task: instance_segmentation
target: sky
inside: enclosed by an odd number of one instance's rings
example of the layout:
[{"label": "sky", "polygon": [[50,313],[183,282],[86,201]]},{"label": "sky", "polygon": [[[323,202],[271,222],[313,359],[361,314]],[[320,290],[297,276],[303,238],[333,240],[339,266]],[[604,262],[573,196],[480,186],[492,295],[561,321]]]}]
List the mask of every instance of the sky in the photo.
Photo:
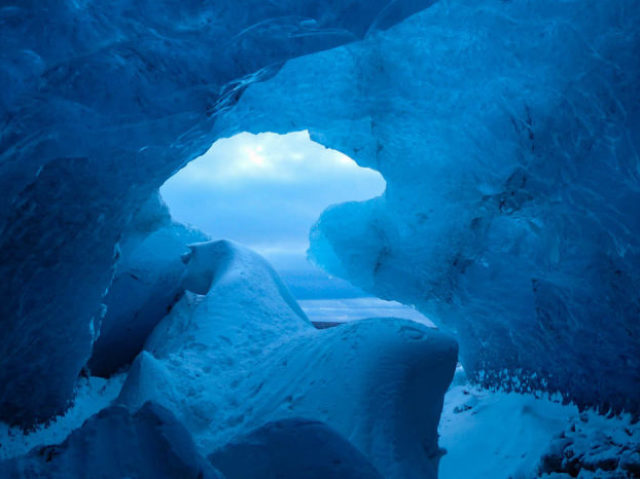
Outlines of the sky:
[{"label": "sky", "polygon": [[231,138],[218,140],[207,153],[193,161],[166,182],[160,191],[175,220],[197,227],[215,239],[230,239],[250,247],[265,256],[275,267],[299,299],[330,297],[356,297],[365,294],[345,282],[329,277],[309,263],[306,257],[309,231],[324,209],[333,204],[349,201],[362,201],[381,195],[387,184],[377,171],[360,167],[349,157],[312,141],[306,131],[284,134],[265,133],[257,135],[242,133]]}]

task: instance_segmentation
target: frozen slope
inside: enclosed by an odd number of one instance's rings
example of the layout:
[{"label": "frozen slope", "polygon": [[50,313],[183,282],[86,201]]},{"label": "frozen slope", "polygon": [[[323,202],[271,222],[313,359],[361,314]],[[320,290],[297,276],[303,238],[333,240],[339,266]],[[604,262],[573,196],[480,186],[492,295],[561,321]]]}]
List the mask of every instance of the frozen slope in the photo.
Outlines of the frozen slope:
[{"label": "frozen slope", "polygon": [[238,104],[215,126],[224,133],[240,125],[253,132],[309,129],[313,140],[345,153],[362,165],[380,170],[388,184],[385,195],[369,202],[338,205],[326,211],[312,232],[311,255],[319,264],[379,297],[414,305],[433,321],[458,333],[464,367],[473,379],[490,386],[558,391],[579,405],[640,411],[640,146],[640,29],[640,11],[637,0],[541,0],[451,0],[439,2],[395,27],[354,44],[290,61],[272,80],[249,87]]},{"label": "frozen slope", "polygon": [[155,479],[223,479],[207,460],[198,454],[188,433],[168,411],[153,403],[146,403],[135,415],[122,407],[111,407],[104,409],[88,420],[66,440],[61,445],[52,445],[34,449],[31,453],[23,457],[0,463],[0,477],[15,479],[112,479],[118,478]]},{"label": "frozen slope", "polygon": [[435,477],[441,452],[437,443],[437,428],[443,397],[455,369],[457,350],[456,342],[440,332],[406,320],[390,319],[369,319],[322,331],[314,329],[270,266],[255,253],[225,241],[193,245],[185,283],[188,292],[156,328],[133,365],[118,402],[135,409],[151,399],[171,410],[193,435],[202,454],[209,454],[240,435],[246,435],[270,422],[294,418],[303,418],[324,423],[355,446],[385,478]]},{"label": "frozen slope", "polygon": [[115,375],[108,379],[96,377],[81,378],[78,383],[73,406],[67,410],[65,414],[46,424],[38,426],[35,430],[23,431],[17,426],[9,427],[5,424],[0,424],[0,461],[19,457],[25,455],[33,448],[62,443],[74,430],[79,429],[86,420],[108,406],[119,394],[127,375],[121,375]]},{"label": "frozen slope", "polygon": [[89,358],[104,311],[102,304],[111,280],[116,256],[116,244],[140,205],[179,167],[206,151],[217,137],[211,128],[221,112],[233,106],[248,84],[271,76],[289,58],[357,40],[368,31],[387,27],[429,4],[431,0],[277,0],[202,0],[114,0],[107,5],[101,2],[47,0],[0,3],[0,243],[0,419],[27,427],[61,413],[70,404],[76,377]]},{"label": "frozen slope", "polygon": [[269,423],[243,437],[237,438],[227,445],[210,455],[211,460],[227,479],[325,479],[329,478],[344,479],[382,479],[379,473],[373,468],[359,451],[324,424],[296,418]]}]

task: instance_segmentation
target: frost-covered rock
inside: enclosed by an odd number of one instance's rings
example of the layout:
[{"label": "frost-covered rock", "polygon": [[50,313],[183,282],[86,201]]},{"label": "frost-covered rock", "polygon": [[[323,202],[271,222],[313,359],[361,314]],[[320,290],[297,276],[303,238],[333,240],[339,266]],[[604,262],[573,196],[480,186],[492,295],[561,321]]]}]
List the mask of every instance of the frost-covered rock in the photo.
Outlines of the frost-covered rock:
[{"label": "frost-covered rock", "polygon": [[187,244],[206,240],[207,236],[201,232],[171,221],[168,210],[158,197],[153,197],[138,214],[120,245],[120,257],[117,264],[115,276],[105,300],[107,312],[100,324],[99,336],[93,347],[92,355],[88,365],[93,375],[107,377],[131,363],[143,347],[145,341],[157,323],[167,314],[183,293],[182,278],[186,267],[181,257],[188,252]]},{"label": "frost-covered rock", "polygon": [[154,479],[222,479],[222,475],[217,472],[206,459],[199,455],[188,432],[175,419],[170,412],[156,404],[148,403],[133,415],[124,407],[116,406],[105,409],[90,419],[61,444],[36,448],[26,456],[0,463],[0,477],[16,479],[113,479],[119,478]]},{"label": "frost-covered rock", "polygon": [[207,150],[216,137],[211,128],[220,113],[233,106],[248,84],[271,76],[287,59],[359,39],[368,31],[383,28],[430,4],[432,0],[309,0],[303,1],[225,0],[186,1],[116,0],[108,4],[80,1],[41,0],[1,3],[0,15],[0,257],[0,419],[27,426],[61,413],[70,402],[76,377],[89,358],[98,325],[104,313],[103,298],[112,278],[116,242],[141,204],[179,167]]},{"label": "frost-covered rock", "polygon": [[295,418],[269,423],[245,436],[237,438],[209,456],[212,463],[229,479],[325,479],[329,478],[344,479],[382,479],[381,475],[376,471],[361,453],[342,437],[323,423]]},{"label": "frost-covered rock", "polygon": [[435,322],[456,331],[461,343],[461,359],[469,376],[486,385],[524,390],[555,389],[578,404],[640,411],[640,214],[640,80],[640,11],[637,0],[538,0],[451,0],[441,2],[389,30],[358,43],[290,61],[272,80],[250,86],[234,109],[215,126],[224,133],[240,125],[253,132],[309,129],[313,140],[345,153],[362,165],[380,170],[388,183],[384,196],[368,202],[339,205],[326,211],[312,232],[311,254],[320,265],[380,297],[414,305]]},{"label": "frost-covered rock", "polygon": [[270,422],[299,417],[322,422],[346,439],[362,453],[385,478],[435,477],[441,452],[437,443],[437,428],[444,394],[455,370],[457,353],[456,342],[438,331],[410,321],[393,319],[368,319],[321,331],[312,326],[270,266],[255,253],[225,241],[193,245],[185,285],[199,294],[188,292],[154,330],[145,346],[145,350],[134,362],[118,401],[134,409],[152,399],[171,410],[193,435],[202,453],[208,454]]}]

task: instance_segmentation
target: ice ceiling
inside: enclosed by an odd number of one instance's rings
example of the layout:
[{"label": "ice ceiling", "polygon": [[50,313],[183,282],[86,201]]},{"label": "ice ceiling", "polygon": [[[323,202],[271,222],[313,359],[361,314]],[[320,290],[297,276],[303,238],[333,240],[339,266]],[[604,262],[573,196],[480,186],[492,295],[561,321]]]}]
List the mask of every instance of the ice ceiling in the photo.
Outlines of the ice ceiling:
[{"label": "ice ceiling", "polygon": [[216,138],[242,132],[310,130],[312,139],[381,172],[389,185],[383,198],[329,209],[312,230],[313,255],[326,269],[381,297],[413,304],[456,334],[466,370],[485,385],[555,390],[582,405],[638,410],[640,394],[640,81],[640,11],[635,0],[538,0],[360,1],[116,1],[106,7],[98,2],[49,0],[0,5],[0,288],[0,419],[27,426],[61,412],[72,398],[75,380],[89,359],[103,323],[110,324],[109,296],[117,293],[118,265],[157,229],[175,229],[150,197],[177,169],[206,150]]}]

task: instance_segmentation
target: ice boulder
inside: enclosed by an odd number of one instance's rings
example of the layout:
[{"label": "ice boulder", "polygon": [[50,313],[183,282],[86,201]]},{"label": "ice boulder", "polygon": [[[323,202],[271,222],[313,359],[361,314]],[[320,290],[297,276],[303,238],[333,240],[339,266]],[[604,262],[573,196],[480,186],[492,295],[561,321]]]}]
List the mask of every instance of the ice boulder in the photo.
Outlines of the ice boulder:
[{"label": "ice boulder", "polygon": [[207,236],[203,233],[172,221],[167,208],[158,196],[154,195],[138,214],[119,245],[120,257],[116,266],[116,273],[105,300],[107,312],[100,324],[99,336],[95,342],[88,366],[93,375],[107,377],[131,363],[142,348],[147,337],[156,325],[169,311],[183,293],[182,278],[186,268],[181,256],[188,252],[187,244],[206,240]]},{"label": "ice boulder", "polygon": [[364,41],[288,62],[272,80],[249,87],[237,105],[215,124],[222,133],[241,125],[250,132],[309,130],[313,140],[347,154],[362,166],[378,169],[388,183],[384,196],[368,202],[338,205],[326,211],[311,234],[311,256],[326,269],[380,297],[414,305],[440,326],[456,332],[461,348],[461,359],[470,378],[487,386],[509,389],[558,391],[579,405],[640,411],[640,155],[640,62],[640,11],[637,0],[538,0],[443,0],[389,30],[368,36]]},{"label": "ice boulder", "polygon": [[322,422],[351,443],[385,478],[436,477],[438,462],[442,452],[438,446],[437,427],[445,393],[454,373],[457,357],[457,346],[454,340],[439,331],[409,321],[390,318],[358,321],[326,330],[317,330],[312,326],[271,267],[257,254],[226,241],[194,244],[189,261],[186,285],[199,293],[187,292],[155,329],[145,345],[145,350],[134,362],[118,402],[135,409],[151,399],[171,410],[192,434],[202,453],[209,454],[271,422],[299,418]]},{"label": "ice boulder", "polygon": [[223,479],[222,475],[217,472],[205,458],[199,455],[188,432],[176,420],[169,411],[154,403],[147,403],[134,414],[120,406],[113,406],[103,410],[85,422],[81,428],[75,431],[62,444],[36,448],[25,456],[0,463],[0,477],[16,479],[113,479],[119,478],[154,479]]},{"label": "ice boulder", "polygon": [[229,479],[325,479],[329,478],[344,479],[382,479],[381,475],[376,471],[361,453],[342,437],[322,423],[297,418],[269,423],[245,436],[237,438],[209,456],[212,463]]}]

